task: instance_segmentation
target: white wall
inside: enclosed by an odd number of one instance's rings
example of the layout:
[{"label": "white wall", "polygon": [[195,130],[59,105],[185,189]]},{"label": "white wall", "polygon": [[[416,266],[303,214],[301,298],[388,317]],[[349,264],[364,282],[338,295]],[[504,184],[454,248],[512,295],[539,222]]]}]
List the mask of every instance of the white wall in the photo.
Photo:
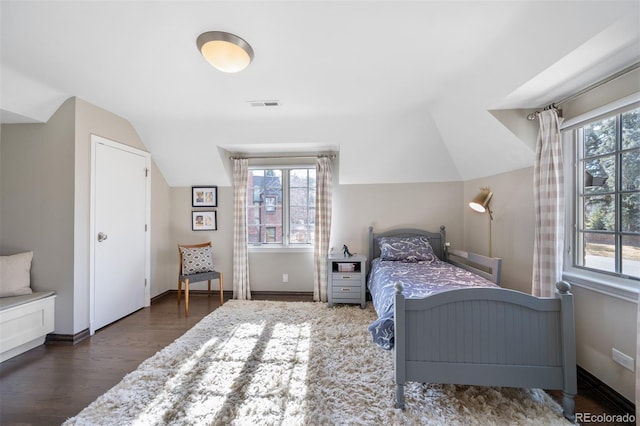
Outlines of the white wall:
[{"label": "white wall", "polygon": [[492,256],[503,258],[502,286],[531,294],[531,285],[533,261],[534,227],[533,190],[533,167],[521,170],[464,182],[464,202],[461,208],[464,212],[464,245],[467,250],[487,255],[489,250],[489,215],[478,213],[469,208],[468,204],[480,191],[481,187],[489,187],[494,194],[490,204],[494,219],[492,225]]},{"label": "white wall", "polygon": [[[28,250],[34,250],[32,270],[33,289],[41,290],[53,290],[57,291],[55,334],[75,334],[89,328],[89,249],[90,171],[90,134],[96,134],[141,149],[146,149],[135,130],[128,121],[79,99],[69,98],[46,124],[6,124],[2,126],[2,160],[0,194],[3,201],[1,218],[3,231],[0,249],[3,255]],[[152,275],[159,279],[158,287],[169,287],[162,273],[161,253],[169,238],[168,215],[152,214],[151,228],[155,229],[151,251]],[[156,167],[152,166],[158,175],[152,182],[151,195],[153,207],[159,211],[168,211],[168,187]]]},{"label": "white wall", "polygon": [[635,373],[626,369],[612,360],[612,347],[630,356],[635,358],[637,333],[637,304],[614,297],[608,296],[583,287],[572,285],[572,291],[575,297],[576,338],[577,352],[577,363],[582,367],[624,396],[630,401],[635,401]]},{"label": "white wall", "polygon": [[[192,207],[191,187],[172,187],[170,191],[170,243],[167,256],[170,262],[168,272],[172,279],[171,289],[177,289],[179,262],[177,244],[191,244],[212,241],[214,265],[218,271],[223,273],[225,290],[232,290],[233,215],[232,200],[232,187],[218,187],[218,207],[205,209]],[[193,231],[191,225],[191,213],[196,210],[215,210],[217,214],[217,231]],[[207,282],[190,284],[190,289],[200,290],[207,288]],[[216,182],[200,182],[193,185],[216,185]],[[212,288],[218,289],[218,282],[212,282]]]},{"label": "white wall", "polygon": [[[90,225],[90,206],[91,148],[91,133],[114,141],[146,151],[145,147],[133,126],[125,119],[80,99],[76,99],[75,120],[75,126],[74,211],[74,316],[73,334],[77,333],[89,327],[89,263]],[[152,186],[152,200],[154,190]]]},{"label": "white wall", "polygon": [[152,160],[151,175],[151,225],[150,229],[151,265],[150,289],[152,298],[170,289],[175,288],[176,279],[172,276],[175,271],[171,268],[171,261],[175,255],[171,245],[171,212],[170,207],[172,202],[171,195],[171,190],[156,164]]},{"label": "white wall", "polygon": [[[331,246],[339,251],[343,244],[347,244],[353,253],[367,253],[368,226],[373,225],[377,231],[401,227],[419,227],[438,231],[441,225],[447,226],[448,240],[461,247],[463,238],[462,227],[463,212],[461,208],[463,189],[463,183],[426,183],[422,184],[347,185],[334,184]],[[214,262],[225,275],[225,290],[232,290],[232,246],[233,242],[232,187],[218,187],[218,231],[191,231],[191,188],[171,188],[171,251],[176,253],[171,256],[172,265],[169,269],[177,281],[178,266],[177,243],[193,243],[212,240],[214,248]],[[251,287],[253,291],[291,291],[313,292],[313,252],[277,252],[250,249],[249,259]],[[193,284],[192,289],[206,289],[206,283]],[[285,273],[289,275],[289,283],[283,283],[281,276]]]},{"label": "white wall", "polygon": [[71,333],[73,329],[74,231],[74,132],[75,100],[69,98],[56,112],[46,124],[2,124],[2,163],[0,179],[0,197],[3,201],[1,218],[3,231],[0,243],[0,252],[5,255],[26,251],[34,251],[31,273],[32,286],[33,290],[55,290],[58,295],[56,299],[55,325],[57,333]]},{"label": "white wall", "polygon": [[330,243],[338,252],[343,244],[347,244],[353,253],[367,254],[368,246],[368,227],[373,226],[375,231],[379,232],[393,228],[416,227],[438,232],[441,225],[445,225],[447,230],[447,238],[454,246],[461,247],[463,243],[463,211],[461,207],[463,195],[463,184],[459,182],[445,183],[384,184],[364,185],[339,185],[334,188],[333,203],[332,236]]},{"label": "white wall", "polygon": [[[2,127],[0,124],[0,195],[2,192],[1,188],[2,166]],[[1,233],[2,227],[2,200],[0,196],[0,254],[2,254],[2,231]]]}]

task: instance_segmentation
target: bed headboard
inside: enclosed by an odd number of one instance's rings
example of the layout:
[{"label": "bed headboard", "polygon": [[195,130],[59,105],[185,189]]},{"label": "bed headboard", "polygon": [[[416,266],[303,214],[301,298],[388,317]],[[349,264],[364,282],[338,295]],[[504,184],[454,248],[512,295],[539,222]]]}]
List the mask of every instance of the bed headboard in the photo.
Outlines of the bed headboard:
[{"label": "bed headboard", "polygon": [[446,261],[447,254],[445,245],[446,241],[446,234],[445,227],[444,225],[440,227],[440,232],[431,232],[423,230],[411,228],[396,229],[378,233],[374,233],[373,225],[369,227],[369,256],[366,262],[370,263],[374,259],[380,256],[380,249],[377,240],[380,237],[399,237],[422,236],[426,236],[429,240],[434,252],[439,259]]}]

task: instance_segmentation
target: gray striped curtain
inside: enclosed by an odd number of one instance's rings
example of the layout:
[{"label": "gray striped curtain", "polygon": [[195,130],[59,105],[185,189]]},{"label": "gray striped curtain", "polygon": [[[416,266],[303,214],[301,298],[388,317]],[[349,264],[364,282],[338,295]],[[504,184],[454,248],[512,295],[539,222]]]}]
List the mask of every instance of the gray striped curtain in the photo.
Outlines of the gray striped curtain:
[{"label": "gray striped curtain", "polygon": [[329,247],[331,226],[332,204],[332,168],[331,159],[327,157],[319,157],[317,160],[316,175],[316,202],[315,223],[314,246],[314,264],[315,268],[314,279],[314,301],[323,302],[327,302],[327,258]]},{"label": "gray striped curtain", "polygon": [[542,111],[539,116],[540,127],[538,136],[534,169],[534,189],[535,226],[532,290],[533,294],[540,297],[553,297],[555,293],[555,283],[562,278],[564,238],[564,180],[560,133],[560,122],[556,110],[552,109]]},{"label": "gray striped curtain", "polygon": [[234,196],[233,205],[234,224],[233,241],[233,299],[250,300],[251,296],[249,277],[248,250],[247,211],[248,159],[233,159],[233,192]]}]

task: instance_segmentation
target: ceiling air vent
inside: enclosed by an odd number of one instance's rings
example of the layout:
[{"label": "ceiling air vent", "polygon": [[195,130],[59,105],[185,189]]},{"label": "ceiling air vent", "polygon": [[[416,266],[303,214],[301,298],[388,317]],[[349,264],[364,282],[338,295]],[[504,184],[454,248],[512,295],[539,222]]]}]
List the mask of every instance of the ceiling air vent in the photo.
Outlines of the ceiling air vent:
[{"label": "ceiling air vent", "polygon": [[248,101],[249,104],[253,107],[276,107],[280,106],[280,102],[277,100],[261,100],[257,101]]}]

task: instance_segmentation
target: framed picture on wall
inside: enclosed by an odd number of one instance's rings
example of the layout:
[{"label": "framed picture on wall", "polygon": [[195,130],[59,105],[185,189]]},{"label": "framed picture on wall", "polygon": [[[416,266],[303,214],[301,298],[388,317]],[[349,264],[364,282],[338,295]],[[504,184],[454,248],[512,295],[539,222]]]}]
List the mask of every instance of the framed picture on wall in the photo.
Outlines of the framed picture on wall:
[{"label": "framed picture on wall", "polygon": [[212,210],[210,211],[192,211],[192,231],[208,231],[217,230],[217,212]]},{"label": "framed picture on wall", "polygon": [[217,207],[217,186],[192,186],[192,207]]}]

